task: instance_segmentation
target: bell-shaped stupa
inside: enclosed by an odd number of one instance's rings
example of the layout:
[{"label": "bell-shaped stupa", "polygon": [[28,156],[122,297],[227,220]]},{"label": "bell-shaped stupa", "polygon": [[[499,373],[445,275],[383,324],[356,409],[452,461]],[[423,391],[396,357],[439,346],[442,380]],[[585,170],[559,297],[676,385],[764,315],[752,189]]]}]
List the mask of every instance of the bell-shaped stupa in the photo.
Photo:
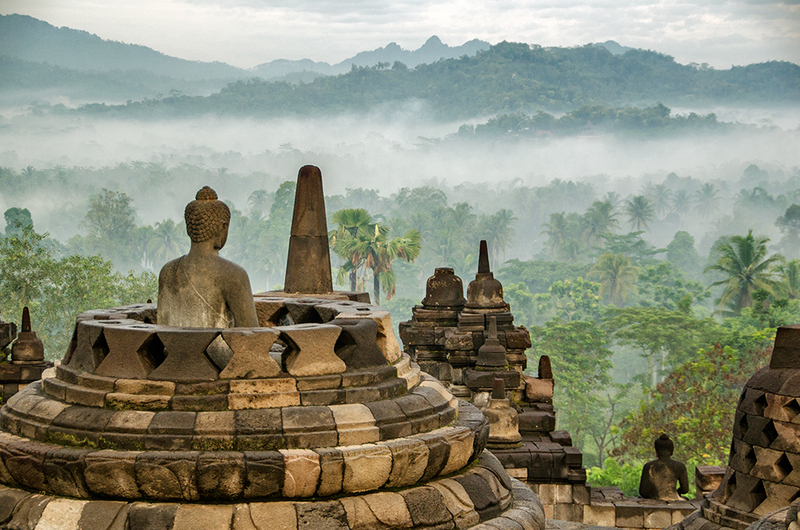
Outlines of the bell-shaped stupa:
[{"label": "bell-shaped stupa", "polygon": [[[325,529],[544,528],[542,505],[530,489],[508,476],[496,458],[484,450],[489,434],[488,422],[476,407],[455,397],[438,381],[425,373],[398,347],[388,314],[351,293],[331,293],[325,279],[294,276],[330,272],[329,262],[311,268],[304,261],[323,258],[324,208],[311,208],[309,197],[298,197],[297,227],[294,222],[286,287],[294,292],[253,295],[257,326],[239,327],[184,327],[163,325],[154,303],[89,311],[78,316],[69,350],[52,374],[20,391],[0,409],[0,527],[12,528],[225,530]],[[173,266],[200,292],[202,265],[228,267],[214,259],[228,228],[224,220],[213,226],[214,238],[193,240],[194,257]],[[220,286],[212,295],[240,302],[244,323],[251,311],[231,284],[233,295]],[[319,175],[319,169],[305,167],[300,175]],[[316,185],[298,188],[298,194],[313,193]],[[211,302],[203,291],[195,302]]]}]

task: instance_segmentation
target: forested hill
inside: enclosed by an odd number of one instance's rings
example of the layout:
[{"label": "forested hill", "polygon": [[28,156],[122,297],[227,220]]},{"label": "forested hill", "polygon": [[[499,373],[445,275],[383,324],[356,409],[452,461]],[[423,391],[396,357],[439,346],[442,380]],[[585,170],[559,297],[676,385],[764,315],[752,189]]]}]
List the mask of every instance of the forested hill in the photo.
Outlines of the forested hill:
[{"label": "forested hill", "polygon": [[15,15],[0,16],[0,54],[18,59],[83,71],[140,70],[177,79],[235,79],[248,75],[247,71],[223,63],[191,61],[168,56],[147,47],[106,40],[87,32],[64,27],[57,28],[45,22],[29,16]]},{"label": "forested hill", "polygon": [[800,99],[800,66],[786,62],[769,62],[722,70],[678,64],[671,56],[637,49],[616,56],[603,47],[590,45],[574,48],[545,48],[534,45],[503,42],[471,57],[443,60],[410,69],[400,62],[369,67],[353,67],[349,73],[334,77],[319,78],[310,83],[294,86],[284,82],[267,82],[255,79],[230,84],[218,93],[205,97],[180,96],[144,101],[122,106],[91,105],[85,109],[97,112],[114,111],[139,115],[190,115],[207,112],[241,115],[270,116],[286,114],[330,113],[365,110],[376,105],[416,99],[427,100],[440,118],[459,119],[501,113],[543,110],[568,111],[587,105],[623,106],[630,105],[651,105],[659,101],[669,105],[708,103],[797,103]]}]

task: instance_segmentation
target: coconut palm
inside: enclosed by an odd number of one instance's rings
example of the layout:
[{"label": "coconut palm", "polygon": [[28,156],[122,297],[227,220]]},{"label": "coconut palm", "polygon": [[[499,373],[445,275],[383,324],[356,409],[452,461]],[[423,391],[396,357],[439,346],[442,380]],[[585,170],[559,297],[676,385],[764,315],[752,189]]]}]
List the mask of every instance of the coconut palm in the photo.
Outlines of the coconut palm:
[{"label": "coconut palm", "polygon": [[632,265],[629,258],[621,254],[606,253],[599,256],[596,263],[587,275],[589,279],[596,279],[600,286],[600,293],[611,303],[621,307],[627,298],[629,293],[636,290],[635,284],[638,278],[639,269]]},{"label": "coconut palm", "polygon": [[720,200],[719,191],[713,183],[704,183],[695,195],[696,204],[702,216],[706,217],[716,212]]},{"label": "coconut palm", "polygon": [[653,186],[653,187],[649,194],[656,211],[658,215],[665,215],[670,209],[673,195],[671,190],[663,184]]},{"label": "coconut palm", "polygon": [[[418,230],[412,229],[402,236],[378,242],[375,258],[372,262],[370,267],[373,272],[373,291],[376,304],[380,304],[380,290],[382,285],[386,295],[386,301],[390,300],[396,293],[396,282],[392,267],[392,261],[398,258],[412,263],[420,254],[422,237]],[[380,231],[376,230],[376,234]]]},{"label": "coconut palm", "polygon": [[672,202],[672,211],[678,215],[682,215],[688,212],[691,206],[692,201],[689,193],[685,190],[679,190],[673,195]]},{"label": "coconut palm", "polygon": [[777,282],[776,289],[779,294],[789,299],[796,299],[800,298],[800,259],[795,259],[784,263],[780,263],[774,268],[777,275]]},{"label": "coconut palm", "polygon": [[725,287],[719,300],[720,312],[724,306],[730,306],[737,315],[741,309],[752,305],[753,300],[752,296],[755,291],[763,289],[771,293],[775,293],[775,282],[772,276],[771,268],[782,263],[784,259],[780,254],[774,254],[768,257],[767,245],[769,238],[761,236],[754,237],[751,229],[746,236],[732,236],[718,247],[719,258],[716,263],[708,266],[704,272],[715,271],[722,273],[726,278],[711,284],[712,287],[719,285]]},{"label": "coconut palm", "polygon": [[155,270],[159,270],[160,266],[167,262],[168,260],[176,258],[188,251],[189,247],[189,239],[186,233],[183,223],[176,224],[172,219],[166,219],[165,221],[156,223],[154,229],[147,235],[148,239],[145,245],[149,260],[152,261]]},{"label": "coconut palm", "polygon": [[635,231],[645,230],[649,230],[647,223],[655,218],[655,211],[652,202],[642,195],[635,196],[630,200],[626,201],[625,208],[625,212],[628,217],[628,223]]},{"label": "coconut palm", "polygon": [[614,207],[610,201],[595,201],[589,208],[583,218],[584,232],[583,230],[584,239],[588,245],[597,245],[602,234],[610,233],[619,227],[619,223],[616,218],[618,214],[614,211]]},{"label": "coconut palm", "polygon": [[351,291],[357,291],[357,271],[363,264],[365,257],[363,253],[364,245],[357,238],[360,231],[368,230],[374,223],[371,215],[365,209],[343,209],[335,212],[331,217],[332,222],[338,224],[337,228],[329,232],[329,238],[332,250],[338,255],[346,260],[339,270],[338,283],[343,284],[345,276],[349,277]]},{"label": "coconut palm", "polygon": [[483,216],[479,227],[480,235],[480,239],[486,240],[491,256],[493,263],[497,263],[501,254],[509,247],[515,234],[515,230],[511,226],[513,222],[517,220],[513,213],[510,209],[503,209],[490,216]]},{"label": "coconut palm", "polygon": [[570,235],[570,224],[566,215],[563,211],[559,213],[551,213],[549,216],[549,222],[544,224],[545,229],[541,233],[548,235],[548,239],[545,245],[552,255],[556,256],[563,245]]},{"label": "coconut palm", "polygon": [[270,194],[266,190],[260,189],[252,192],[249,196],[247,201],[251,216],[258,220],[264,218],[267,214],[269,210],[269,198]]}]

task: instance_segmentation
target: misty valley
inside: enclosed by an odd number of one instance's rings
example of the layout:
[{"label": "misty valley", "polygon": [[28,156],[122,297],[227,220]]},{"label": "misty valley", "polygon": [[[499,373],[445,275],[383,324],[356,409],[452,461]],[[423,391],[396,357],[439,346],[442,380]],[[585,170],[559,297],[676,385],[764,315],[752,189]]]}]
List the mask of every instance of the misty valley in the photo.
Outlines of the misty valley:
[{"label": "misty valley", "polygon": [[[486,239],[492,268],[518,325],[526,326],[533,342],[528,368],[544,353],[552,359],[559,421],[582,451],[593,485],[615,485],[633,494],[653,439],[661,431],[680,433],[675,455],[692,466],[725,464],[731,425],[742,384],[769,359],[777,326],[800,323],[800,66],[776,62],[717,70],[700,65],[682,65],[656,51],[632,50],[615,54],[601,46],[551,48],[501,42],[409,65],[389,57],[369,55],[374,64],[355,64],[342,72],[301,70],[270,77],[221,69],[172,78],[164,71],[128,70],[95,63],[85,70],[46,55],[1,57],[15,75],[0,79],[0,197],[0,320],[16,321],[26,305],[50,361],[62,358],[76,315],[89,309],[157,299],[157,275],[162,265],[189,250],[182,208],[204,184],[213,187],[231,209],[230,234],[222,255],[246,268],[255,291],[280,290],[284,278],[297,170],[307,163],[322,168],[335,288],[370,291],[373,302],[389,309],[394,325],[409,319],[436,267],[451,267],[466,285],[476,274],[479,242]],[[3,20],[6,42],[27,34],[21,21]]]}]

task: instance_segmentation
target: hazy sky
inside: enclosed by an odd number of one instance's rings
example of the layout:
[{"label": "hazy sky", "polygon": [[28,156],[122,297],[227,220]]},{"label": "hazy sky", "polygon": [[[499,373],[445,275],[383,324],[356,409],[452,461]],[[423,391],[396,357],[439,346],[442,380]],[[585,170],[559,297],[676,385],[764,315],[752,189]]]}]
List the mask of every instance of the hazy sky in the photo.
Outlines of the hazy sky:
[{"label": "hazy sky", "polygon": [[53,24],[87,31],[103,38],[148,46],[164,53],[186,59],[226,62],[243,68],[281,58],[339,62],[361,51],[375,49],[394,41],[407,50],[419,48],[430,35],[437,35],[448,45],[459,45],[475,37],[493,44],[505,40],[553,46],[570,46],[612,39],[623,45],[651,49],[672,55],[680,62],[706,62],[718,68],[779,59],[800,63],[800,0],[594,0],[590,2],[571,0],[136,0],[0,0],[0,14],[27,14]]}]

